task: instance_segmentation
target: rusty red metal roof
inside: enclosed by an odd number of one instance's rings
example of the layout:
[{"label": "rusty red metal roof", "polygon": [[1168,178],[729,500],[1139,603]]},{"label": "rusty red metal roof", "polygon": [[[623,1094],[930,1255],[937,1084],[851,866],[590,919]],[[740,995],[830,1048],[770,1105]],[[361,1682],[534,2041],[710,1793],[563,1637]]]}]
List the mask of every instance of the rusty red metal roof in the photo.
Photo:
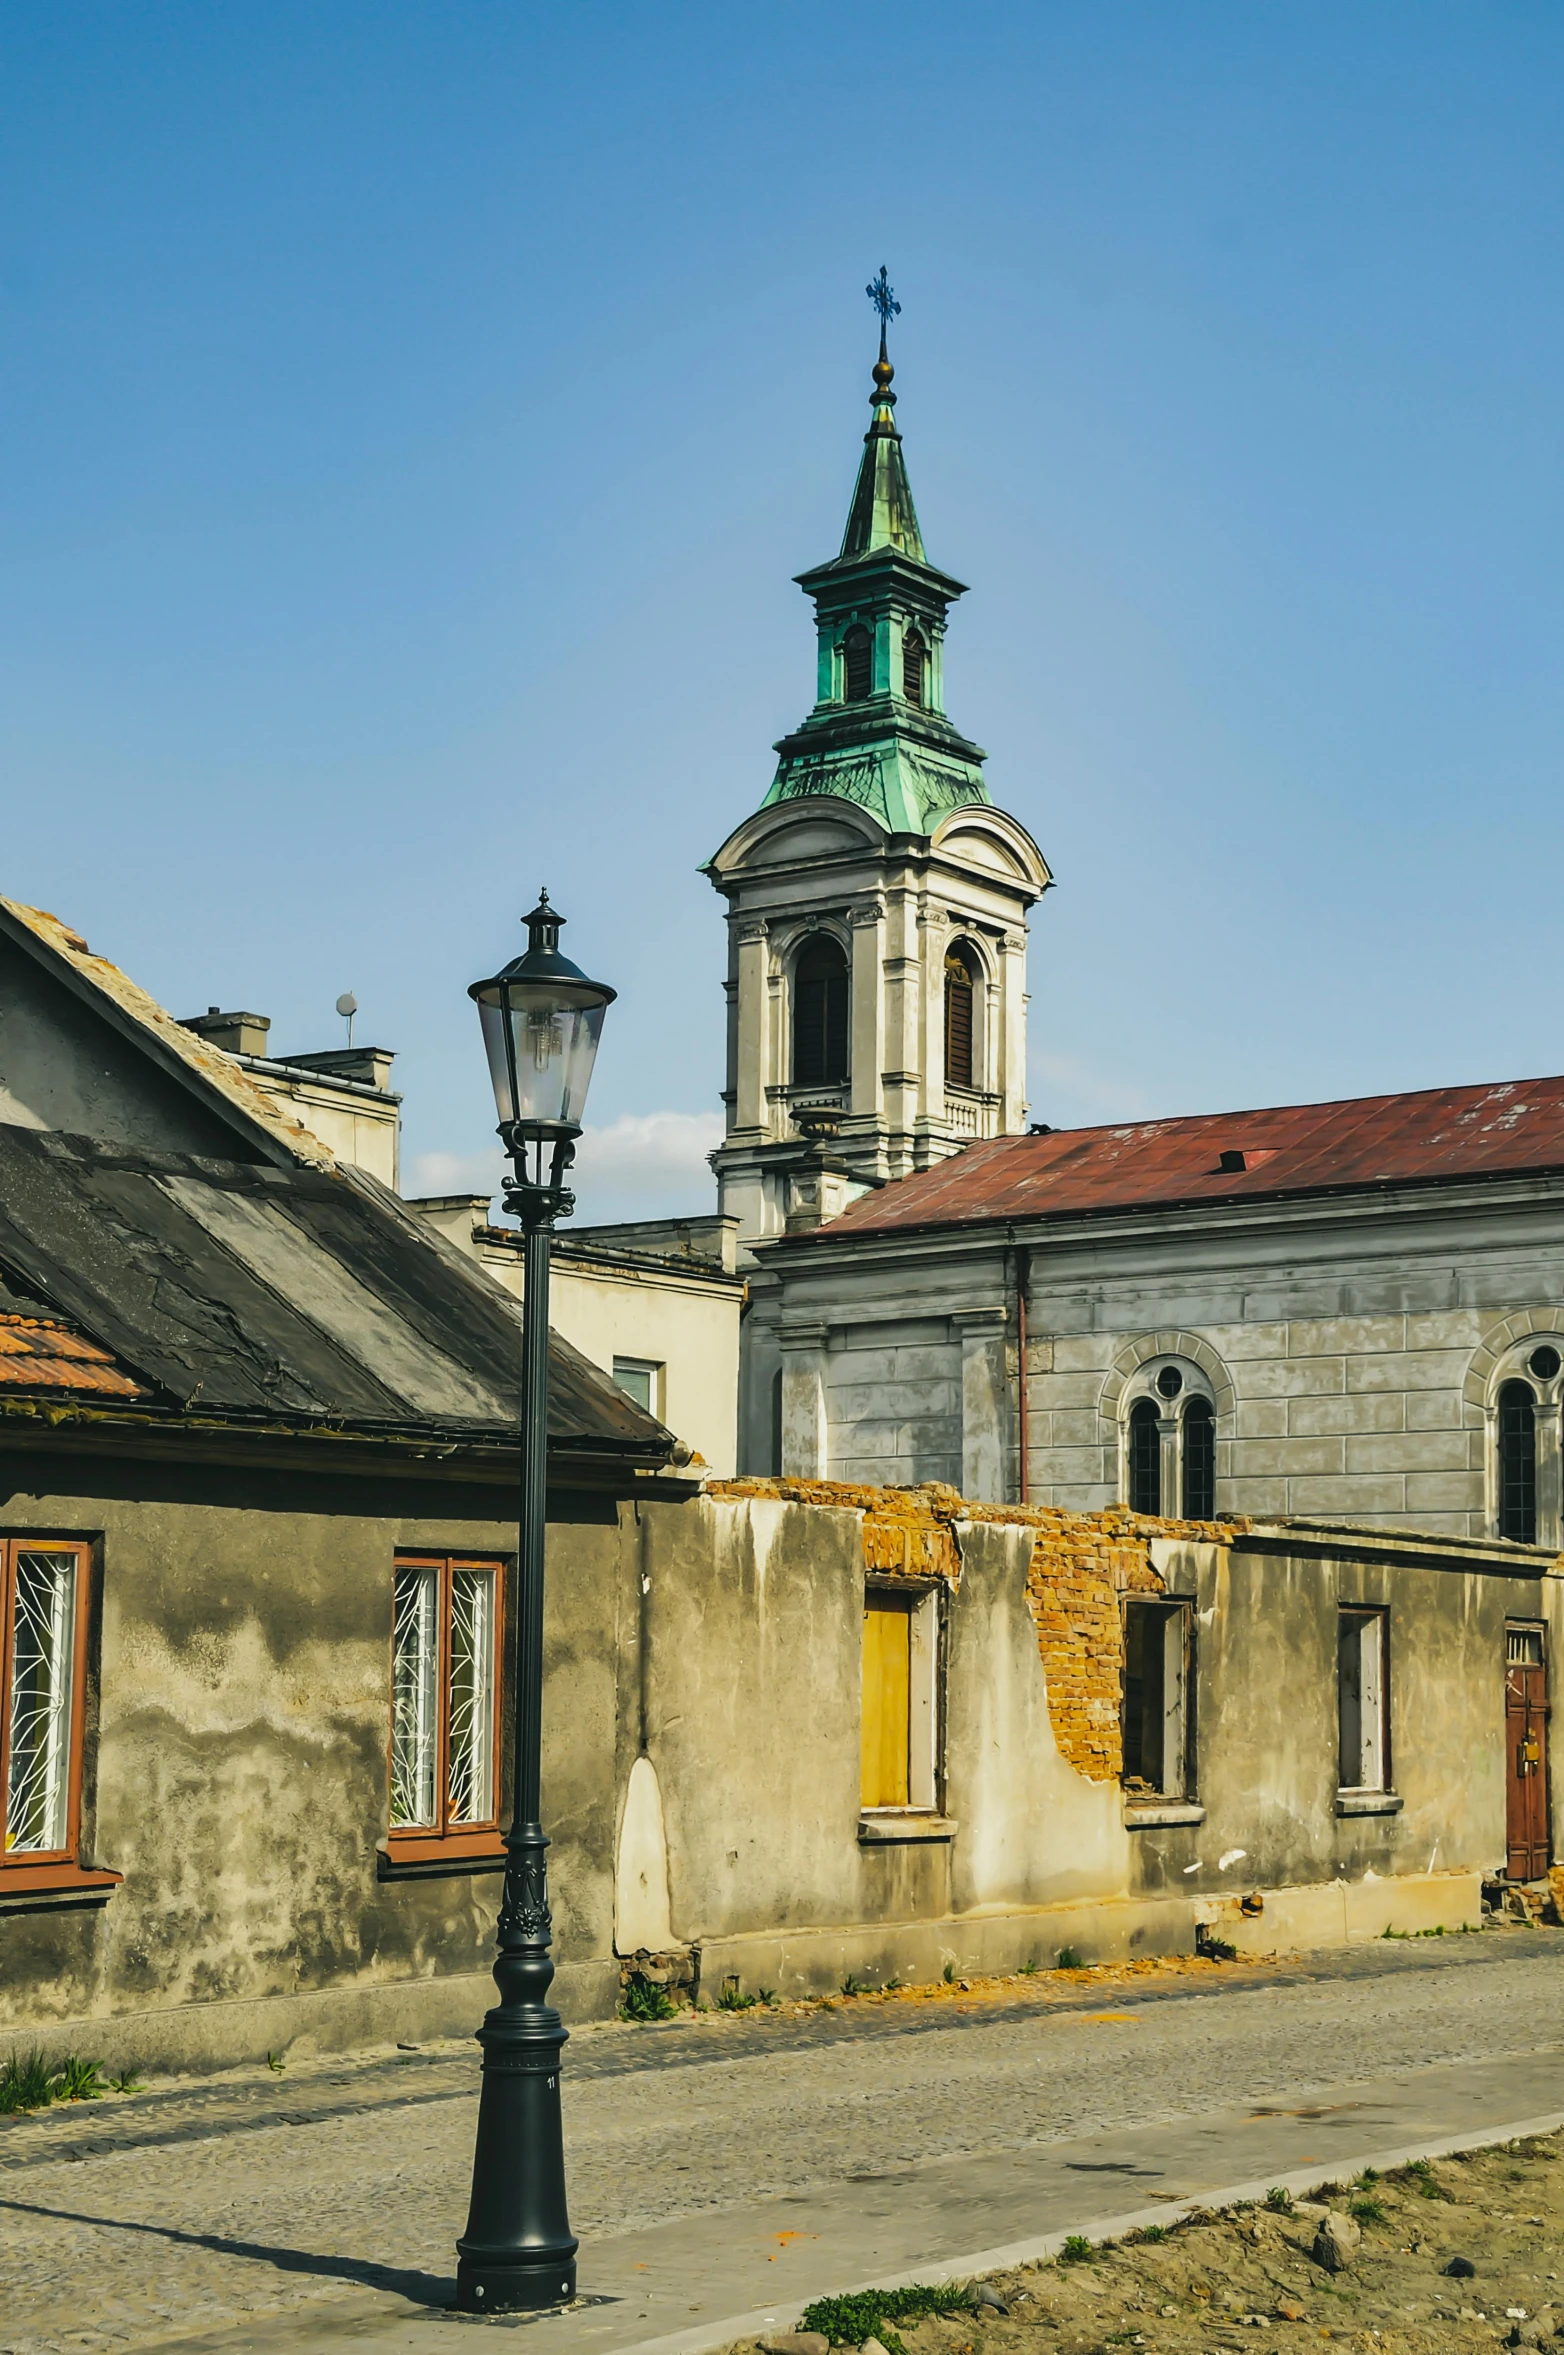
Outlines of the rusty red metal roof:
[{"label": "rusty red metal roof", "polygon": [[816,1233],[822,1238],[990,1222],[1018,1222],[1186,1204],[1238,1202],[1295,1194],[1564,1171],[1564,1076],[1067,1130],[988,1140],[862,1198]]},{"label": "rusty red metal roof", "polygon": [[0,1313],[0,1390],[86,1391],[121,1398],[142,1396],[142,1387],[117,1367],[110,1353],[54,1320]]}]

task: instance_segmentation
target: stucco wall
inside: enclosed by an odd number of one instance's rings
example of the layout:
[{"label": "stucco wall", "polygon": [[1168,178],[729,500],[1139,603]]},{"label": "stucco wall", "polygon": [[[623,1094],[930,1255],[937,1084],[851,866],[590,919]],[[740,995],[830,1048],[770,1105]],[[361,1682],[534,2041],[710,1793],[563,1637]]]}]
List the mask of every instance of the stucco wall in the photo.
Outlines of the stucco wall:
[{"label": "stucco wall", "polygon": [[[10,2026],[217,2005],[243,2010],[276,1999],[488,1972],[500,1876],[380,1880],[376,1851],[387,1830],[393,1559],[398,1548],[512,1554],[515,1525],[495,1520],[487,1497],[454,1514],[450,1495],[408,1499],[413,1509],[383,1515],[282,1476],[167,1474],[130,1503],[92,1492],[93,1475],[71,1488],[5,1495],[0,1512],[5,1529],[98,1537],[98,1638],[84,1859],[125,1875],[105,1904],[7,1911],[0,1943],[0,2039]],[[612,1504],[588,1521],[551,1528],[545,1778],[551,1797],[557,1943],[564,1983],[611,1949],[618,1537]],[[577,1989],[597,2009],[607,1990]]]},{"label": "stucco wall", "polygon": [[[1512,1575],[1472,1547],[1420,1548],[1374,1535],[1170,1523],[966,1505],[958,1495],[736,1483],[693,1500],[555,1498],[549,1554],[544,1787],[563,2009],[599,2017],[617,2001],[615,1882],[631,1951],[654,1923],[701,1952],[706,1985],[731,1967],[754,1983],[831,1986],[845,1969],[934,1973],[944,1958],[999,1969],[1073,1945],[1090,1954],[1189,1947],[1199,1916],[1258,1886],[1268,1910],[1242,1926],[1250,1943],[1310,1944],[1407,1920],[1463,1920],[1504,1851],[1503,1659],[1505,1617],[1541,1618],[1564,1641],[1559,1576],[1517,1548]],[[473,2025],[488,2002],[497,1874],[392,1881],[376,1870],[386,1825],[393,1559],[398,1548],[510,1553],[514,1531],[485,1492],[182,1469],[136,1472],[76,1459],[71,1471],[16,1464],[0,1497],[0,1528],[95,1538],[102,1563],[85,1858],[126,1876],[104,1904],[0,1903],[0,2041],[73,2024],[130,2060],[232,2059],[305,2036],[338,2043]],[[862,1614],[868,1578],[933,1582],[941,1617],[940,1788],[923,1826],[864,1825],[859,1806]],[[1137,1587],[1187,1596],[1194,1614],[1191,1797],[1198,1821],[1150,1824],[1126,1807],[1110,1725],[1121,1651],[1118,1598]],[[1337,1817],[1335,1614],[1345,1600],[1389,1607],[1395,1815]],[[1337,1894],[1305,1919],[1297,1891]]]},{"label": "stucco wall", "polygon": [[[1236,1539],[1232,1546],[1153,1546],[1166,1565],[1168,1590],[1193,1600],[1194,1718],[1192,1797],[1206,1810],[1201,1824],[1135,1830],[1133,1885],[1150,1895],[1169,1890],[1198,1898],[1248,1888],[1441,1872],[1501,1872],[1505,1855],[1505,1620],[1544,1620],[1558,1637],[1559,1577],[1477,1575],[1455,1566],[1333,1552],[1326,1538],[1293,1553],[1283,1534]],[[1337,1816],[1337,1615],[1341,1604],[1378,1604],[1388,1610],[1390,1776],[1399,1813]],[[1219,1859],[1243,1851],[1224,1872]]]}]

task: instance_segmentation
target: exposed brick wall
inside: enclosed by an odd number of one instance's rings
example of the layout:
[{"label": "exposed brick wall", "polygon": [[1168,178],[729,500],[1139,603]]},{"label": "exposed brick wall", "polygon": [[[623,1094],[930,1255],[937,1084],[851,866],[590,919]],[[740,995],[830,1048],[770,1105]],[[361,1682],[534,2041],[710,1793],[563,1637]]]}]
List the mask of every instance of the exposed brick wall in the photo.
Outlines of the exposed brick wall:
[{"label": "exposed brick wall", "polygon": [[1133,1514],[1119,1507],[1095,1513],[967,1501],[947,1485],[932,1483],[912,1488],[758,1477],[708,1482],[706,1494],[719,1498],[755,1497],[862,1512],[865,1568],[881,1575],[939,1576],[958,1586],[961,1563],[955,1525],[963,1521],[1031,1527],[1035,1532],[1028,1576],[1028,1596],[1044,1665],[1051,1722],[1061,1754],[1077,1771],[1093,1781],[1117,1781],[1122,1773],[1121,1702],[1124,1658],[1121,1595],[1161,1591],[1163,1582],[1150,1561],[1150,1540],[1163,1536],[1227,1544],[1244,1524],[1188,1522]]}]

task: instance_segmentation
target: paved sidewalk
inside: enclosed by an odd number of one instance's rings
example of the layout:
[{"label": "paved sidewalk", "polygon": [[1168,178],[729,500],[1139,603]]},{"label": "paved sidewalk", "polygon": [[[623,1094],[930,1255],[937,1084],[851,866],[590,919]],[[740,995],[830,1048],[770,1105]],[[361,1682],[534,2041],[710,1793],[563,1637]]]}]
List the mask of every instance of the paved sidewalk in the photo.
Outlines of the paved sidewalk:
[{"label": "paved sidewalk", "polygon": [[1564,1941],[1555,1933],[1386,1946],[1279,1970],[1069,1987],[1056,1981],[997,2004],[845,2005],[834,2013],[582,2033],[570,2047],[566,2123],[584,2290],[615,2302],[532,2323],[447,2318],[454,2241],[465,2211],[476,2081],[471,2049],[315,2065],[280,2081],[257,2072],[11,2125],[0,2135],[0,2347],[28,2355],[161,2343],[293,2351],[424,2349],[465,2329],[531,2330],[527,2355],[616,2355],[649,2339],[733,2336],[735,2316],[790,2311],[819,2289],[946,2265],[1010,2243],[1253,2178],[1341,2171],[1390,2146],[1417,2146],[1564,2112]]},{"label": "paved sidewalk", "polygon": [[1330,2088],[1294,2110],[1233,2108],[1188,2121],[956,2162],[939,2161],[595,2242],[583,2254],[580,2305],[566,2314],[472,2320],[429,2307],[329,2323],[316,2316],[185,2343],[186,2355],[429,2355],[470,2348],[461,2331],[526,2332],[525,2355],[699,2355],[771,2326],[791,2327],[803,2303],[826,2292],[917,2279],[961,2278],[1054,2253],[1067,2231],[1103,2238],[1216,2199],[1257,2198],[1279,2183],[1300,2194],[1320,2180],[1483,2141],[1551,2131],[1564,2121],[1563,2046],[1550,2054],[1424,2071]]}]

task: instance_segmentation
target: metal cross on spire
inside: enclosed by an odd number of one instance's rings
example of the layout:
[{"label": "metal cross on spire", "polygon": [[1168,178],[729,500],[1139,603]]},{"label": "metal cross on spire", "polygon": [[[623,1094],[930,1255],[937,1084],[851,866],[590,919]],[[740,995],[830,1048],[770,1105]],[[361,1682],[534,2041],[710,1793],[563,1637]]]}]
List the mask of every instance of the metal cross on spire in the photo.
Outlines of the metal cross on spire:
[{"label": "metal cross on spire", "polygon": [[887,268],[883,263],[877,277],[866,288],[866,293],[880,317],[882,358],[884,354],[886,332],[890,318],[900,314],[902,306],[896,299],[888,278]]}]

